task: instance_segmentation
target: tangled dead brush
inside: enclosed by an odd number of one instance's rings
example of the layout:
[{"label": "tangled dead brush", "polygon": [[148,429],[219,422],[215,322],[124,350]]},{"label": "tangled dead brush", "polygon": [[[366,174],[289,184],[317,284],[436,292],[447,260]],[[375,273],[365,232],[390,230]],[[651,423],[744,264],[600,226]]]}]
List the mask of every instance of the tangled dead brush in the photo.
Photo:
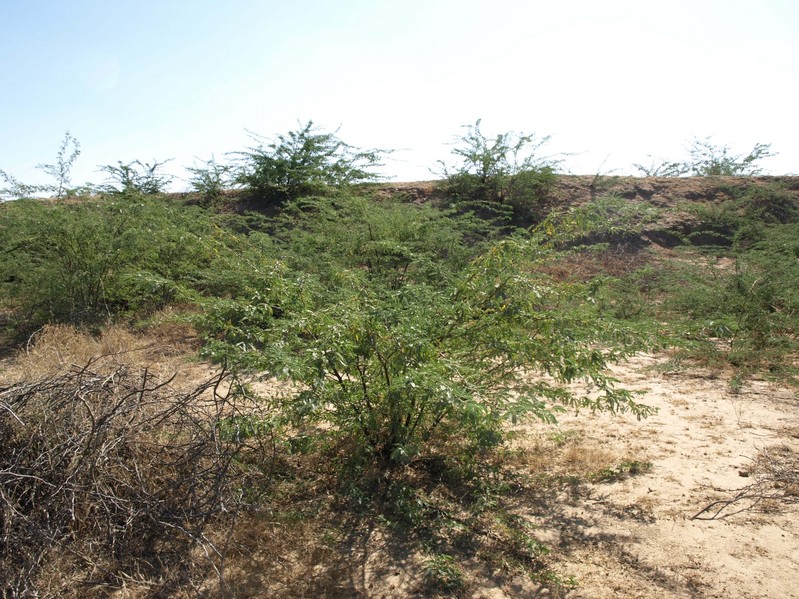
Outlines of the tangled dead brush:
[{"label": "tangled dead brush", "polygon": [[188,392],[178,390],[144,368],[115,364],[111,367],[96,359],[37,380],[0,386],[0,593],[4,599],[31,597],[77,597],[106,596],[112,588],[139,588],[138,596],[155,597],[171,595],[176,588],[190,589],[193,595],[202,596],[209,577],[223,588],[227,544],[221,531],[231,526],[257,490],[265,486],[274,443],[269,434],[239,435],[236,423],[257,413],[258,406],[244,395],[228,372],[220,372]]}]

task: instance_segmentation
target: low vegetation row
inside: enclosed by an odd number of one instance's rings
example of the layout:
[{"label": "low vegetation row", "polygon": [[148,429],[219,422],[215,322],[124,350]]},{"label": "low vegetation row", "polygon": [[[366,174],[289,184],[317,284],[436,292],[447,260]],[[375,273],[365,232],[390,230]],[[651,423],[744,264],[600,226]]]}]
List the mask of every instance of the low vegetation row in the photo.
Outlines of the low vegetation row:
[{"label": "low vegetation row", "polygon": [[[109,326],[125,326],[145,338],[170,325],[195,335],[200,356],[217,364],[222,373],[186,392],[152,377],[146,368],[100,357],[50,373],[13,380],[0,377],[0,545],[0,591],[3,597],[104,596],[107,590],[135,583],[147,597],[241,593],[224,567],[235,547],[219,540],[246,521],[282,522],[310,497],[326,499],[297,518],[322,518],[325,509],[377,523],[428,557],[419,575],[429,594],[457,595],[469,589],[458,562],[473,559],[561,588],[572,582],[546,568],[545,550],[524,521],[506,511],[507,496],[528,484],[503,463],[511,423],[532,419],[552,423],[562,410],[630,412],[641,419],[651,413],[645,401],[615,384],[606,367],[640,350],[670,347],[675,360],[725,368],[734,387],[751,375],[796,380],[799,303],[799,185],[794,179],[748,181],[720,178],[713,198],[673,200],[667,205],[625,198],[616,178],[594,177],[584,202],[563,203],[556,193],[556,162],[537,158],[542,139],[510,133],[487,139],[478,123],[467,128],[430,202],[380,196],[370,182],[381,152],[358,150],[309,125],[241,152],[236,168],[213,161],[193,170],[196,193],[178,197],[161,194],[166,182],[157,161],[105,167],[112,181],[106,188],[76,189],[68,181],[78,144],[68,135],[54,165],[43,165],[58,184],[36,189],[2,173],[17,201],[0,204],[0,322],[5,347],[22,351],[55,324],[75,326],[75,334],[102,336]],[[656,174],[754,175],[769,146],[760,145],[744,157],[700,143],[689,161]],[[47,565],[55,551],[72,574],[58,583]],[[329,547],[347,544],[343,528],[329,524]],[[65,201],[24,198],[45,192]],[[225,191],[234,182],[245,187],[237,196]]]}]

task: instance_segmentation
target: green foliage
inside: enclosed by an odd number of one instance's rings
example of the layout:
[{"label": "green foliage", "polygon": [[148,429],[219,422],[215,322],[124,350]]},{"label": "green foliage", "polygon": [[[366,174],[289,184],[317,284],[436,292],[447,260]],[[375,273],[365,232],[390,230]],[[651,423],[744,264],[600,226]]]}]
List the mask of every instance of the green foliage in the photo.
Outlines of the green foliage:
[{"label": "green foliage", "polygon": [[453,592],[459,591],[464,587],[465,583],[463,570],[458,564],[454,557],[444,554],[434,554],[427,559],[423,568],[423,577],[427,585],[436,591]]},{"label": "green foliage", "polygon": [[34,325],[54,321],[77,322],[100,319],[108,313],[106,295],[109,279],[113,277],[122,259],[124,248],[119,246],[116,240],[121,238],[110,221],[96,217],[86,205],[64,208],[57,208],[39,203],[21,201],[9,207],[2,226],[4,249],[2,267],[5,294],[16,300],[20,317]]},{"label": "green foliage", "polygon": [[39,187],[37,186],[24,184],[11,174],[1,169],[0,170],[0,177],[6,186],[0,190],[0,201],[4,201],[16,199],[35,197],[39,191]]},{"label": "green foliage", "polygon": [[720,203],[694,202],[685,204],[681,207],[699,220],[687,239],[696,245],[711,245],[744,249],[764,239],[770,226],[795,222],[799,217],[799,196],[779,183],[749,185],[743,188],[735,187],[730,189],[731,198]]},{"label": "green foliage", "polygon": [[98,191],[105,193],[118,194],[129,193],[151,195],[164,192],[174,177],[163,172],[162,167],[171,160],[147,163],[136,160],[126,164],[121,161],[116,165],[105,165],[100,167],[101,171],[106,173],[109,177],[106,183],[98,187]]},{"label": "green foliage", "polygon": [[324,133],[314,127],[313,122],[309,122],[301,128],[271,140],[252,134],[258,145],[239,153],[241,161],[235,181],[251,188],[262,198],[270,201],[279,202],[306,195],[322,194],[333,188],[341,188],[357,183],[377,180],[378,176],[371,171],[380,165],[380,159],[385,152],[380,150],[362,150],[345,143],[333,133]]},{"label": "green foliage", "polygon": [[607,241],[640,236],[645,226],[656,222],[661,214],[660,210],[648,203],[630,201],[612,193],[581,205],[572,207],[560,214],[553,214],[548,221],[542,224],[542,228],[557,233],[558,237],[571,243]]},{"label": "green foliage", "polygon": [[[791,340],[799,324],[799,304],[796,300],[795,288],[799,281],[799,269],[792,251],[787,247],[775,247],[772,241],[765,241],[737,258],[733,271],[726,273],[706,275],[702,281],[674,297],[675,308],[691,318],[691,327],[712,337],[728,340],[727,357],[734,362],[756,362],[765,357],[768,350],[795,344]],[[789,228],[795,235],[797,226]]]},{"label": "green foliage", "polygon": [[377,201],[367,198],[339,194],[332,197],[303,198],[287,204],[275,235],[281,243],[280,252],[291,269],[316,274],[325,285],[336,288],[344,271],[364,273],[371,283],[396,290],[409,282],[424,282],[436,286],[445,284],[479,252],[482,246],[480,224],[473,218],[438,209],[429,205],[417,205],[394,201]]},{"label": "green foliage", "polygon": [[718,146],[713,144],[709,138],[701,139],[695,138],[688,150],[689,158],[683,161],[673,161],[659,160],[649,165],[634,164],[634,167],[640,171],[643,175],[652,177],[657,176],[671,177],[688,175],[695,176],[753,176],[762,174],[763,170],[758,162],[774,155],[770,150],[770,144],[756,143],[752,150],[745,154],[733,154],[728,146]]},{"label": "green foliage", "polygon": [[[799,303],[795,289],[799,287],[799,232],[797,223],[770,225],[759,223],[759,236],[723,249],[730,255],[721,260],[696,254],[694,249],[680,261],[656,268],[646,267],[622,278],[601,280],[596,298],[598,309],[609,318],[618,319],[657,332],[682,349],[682,355],[708,362],[725,363],[736,368],[735,378],[745,378],[751,372],[765,372],[791,378],[793,356],[797,350],[796,332],[799,328]],[[736,234],[752,230],[741,227]]]},{"label": "green foliage", "polygon": [[596,295],[597,306],[605,314],[615,319],[626,322],[634,321],[646,323],[651,323],[657,314],[656,310],[658,305],[655,298],[664,292],[664,287],[670,285],[668,279],[670,271],[646,266],[624,277],[602,281],[601,292]]},{"label": "green foliage", "polygon": [[37,168],[50,175],[54,178],[56,182],[50,189],[54,196],[59,199],[66,196],[75,193],[71,188],[70,172],[80,153],[80,143],[67,131],[57,154],[56,160],[55,164],[40,164]]},{"label": "green foliage", "polygon": [[[413,460],[438,431],[456,431],[475,441],[477,447],[488,449],[502,441],[502,422],[532,415],[551,422],[562,405],[595,409],[630,410],[641,416],[648,410],[634,403],[629,393],[615,388],[604,370],[606,363],[624,354],[624,347],[601,351],[595,343],[610,340],[610,333],[587,311],[563,310],[580,289],[561,287],[532,272],[529,262],[545,251],[533,241],[509,240],[499,243],[440,285],[407,279],[398,288],[373,279],[361,268],[339,271],[336,288],[301,289],[314,281],[290,275],[280,284],[297,289],[288,296],[305,298],[281,309],[279,318],[266,318],[249,333],[256,343],[213,346],[215,358],[233,360],[299,383],[302,391],[279,407],[294,422],[331,422],[330,436],[342,436],[384,465],[399,465]],[[599,393],[575,398],[563,385],[585,376]],[[551,381],[536,380],[523,373],[527,368],[550,374]]]},{"label": "green foliage", "polygon": [[95,323],[122,312],[148,310],[193,297],[194,289],[201,291],[206,283],[205,270],[225,256],[227,247],[210,221],[201,210],[166,203],[140,196],[125,196],[112,201],[88,201],[72,204],[54,204],[31,200],[23,200],[4,205],[0,228],[0,301],[12,309],[20,331],[49,322]]},{"label": "green foliage", "polygon": [[[725,189],[726,200],[713,202],[693,202],[681,205],[678,210],[692,214],[691,230],[685,232],[681,259],[650,265],[618,278],[605,276],[594,280],[596,306],[605,316],[637,328],[640,334],[654,334],[683,349],[680,354],[704,361],[731,365],[736,369],[735,378],[744,378],[753,372],[777,374],[790,379],[794,375],[793,356],[797,348],[796,331],[799,326],[799,306],[795,300],[799,277],[797,269],[797,217],[799,213],[799,197],[782,182],[758,182],[747,185],[731,185]],[[573,218],[573,212],[584,213],[583,207],[567,212],[561,220],[551,219],[564,231],[576,230],[578,239],[585,242],[584,230],[594,231],[594,218]],[[614,229],[612,212],[607,223]],[[603,230],[601,214],[598,230]],[[622,228],[637,231],[637,226]]]},{"label": "green foliage", "polygon": [[193,190],[199,192],[202,197],[202,203],[205,205],[212,205],[217,203],[222,199],[224,191],[231,185],[232,165],[220,164],[213,156],[201,165],[187,167],[187,171],[191,174],[189,181]]},{"label": "green foliage", "polygon": [[538,138],[534,135],[511,132],[502,133],[493,138],[486,137],[480,129],[481,121],[477,120],[475,124],[466,126],[466,133],[457,139],[453,153],[459,161],[453,166],[449,166],[443,161],[439,162],[446,180],[445,191],[454,201],[475,206],[486,214],[496,213],[497,204],[507,206],[515,219],[523,221],[541,217],[542,204],[546,202],[555,182],[555,171],[558,161],[551,158],[538,156],[539,150],[549,141],[549,137]]},{"label": "green foliage", "polygon": [[194,320],[210,339],[205,352],[217,359],[258,360],[252,352],[267,347],[271,321],[297,311],[335,304],[339,299],[344,307],[358,289],[372,289],[377,293],[399,290],[410,284],[446,289],[455,277],[479,251],[480,244],[473,241],[474,219],[444,212],[433,207],[390,201],[377,202],[366,198],[339,194],[331,197],[304,198],[287,203],[281,218],[272,225],[273,237],[256,232],[233,246],[234,263],[216,266],[215,284],[210,293],[225,298],[210,300],[207,309]]},{"label": "green foliage", "polygon": [[237,414],[221,418],[217,424],[219,438],[224,442],[234,442],[241,443],[254,438],[269,437],[274,431],[273,423],[259,415],[243,414]]},{"label": "green foliage", "polygon": [[54,178],[56,183],[50,184],[30,185],[20,182],[12,175],[0,169],[0,177],[8,187],[0,190],[0,200],[30,198],[45,195],[60,199],[67,196],[77,195],[83,192],[89,191],[89,187],[77,188],[72,188],[70,173],[80,153],[80,143],[67,131],[56,155],[56,160],[54,164],[38,164],[37,168]]},{"label": "green foliage", "polygon": [[772,184],[768,185],[758,185],[747,187],[734,204],[745,220],[754,221],[759,221],[765,224],[786,224],[799,220],[799,195],[780,184]]},{"label": "green foliage", "polygon": [[565,445],[570,442],[581,438],[581,434],[580,431],[572,430],[564,430],[558,429],[548,435],[549,439],[558,447]]},{"label": "green foliage", "polygon": [[770,157],[774,155],[770,150],[770,144],[757,143],[748,154],[732,154],[728,146],[719,147],[712,144],[709,139],[699,140],[693,140],[692,147],[688,150],[691,160],[690,165],[692,174],[700,176],[752,176],[761,174],[763,169],[757,163],[763,159]]}]

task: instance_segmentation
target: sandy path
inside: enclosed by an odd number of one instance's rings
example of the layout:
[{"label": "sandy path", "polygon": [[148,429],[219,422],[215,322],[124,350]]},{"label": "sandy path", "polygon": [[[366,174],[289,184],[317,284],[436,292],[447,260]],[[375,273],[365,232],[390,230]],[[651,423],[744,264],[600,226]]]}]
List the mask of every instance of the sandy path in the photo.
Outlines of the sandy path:
[{"label": "sandy path", "polygon": [[[652,462],[652,471],[617,482],[591,484],[576,497],[564,495],[559,518],[544,514],[533,515],[555,548],[556,570],[576,576],[580,586],[568,597],[640,597],[799,598],[799,505],[772,504],[769,509],[748,509],[723,519],[699,520],[690,518],[714,500],[733,496],[716,489],[737,489],[753,482],[752,460],[761,450],[780,446],[796,455],[799,450],[799,402],[796,392],[760,381],[748,382],[737,393],[730,390],[725,379],[702,373],[662,373],[654,368],[666,360],[651,356],[640,356],[616,368],[616,374],[627,388],[647,390],[644,403],[660,408],[657,414],[644,421],[608,416],[561,418],[560,429],[579,430],[582,444],[607,448],[625,459]],[[732,505],[725,513],[749,506],[745,502]]]}]

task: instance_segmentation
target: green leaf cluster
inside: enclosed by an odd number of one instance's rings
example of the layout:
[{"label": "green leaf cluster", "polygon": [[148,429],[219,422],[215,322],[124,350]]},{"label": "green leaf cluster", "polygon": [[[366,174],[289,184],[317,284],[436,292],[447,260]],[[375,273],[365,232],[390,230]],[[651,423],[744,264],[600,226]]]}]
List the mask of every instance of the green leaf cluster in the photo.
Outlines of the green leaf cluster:
[{"label": "green leaf cluster", "polygon": [[[6,203],[0,209],[0,300],[9,309],[20,332],[52,322],[83,324],[100,323],[116,315],[132,312],[147,312],[176,302],[189,301],[208,291],[219,292],[225,287],[221,280],[227,271],[221,265],[232,261],[235,249],[234,238],[220,230],[202,210],[141,195],[127,194],[113,199],[89,200],[67,204],[28,200]],[[246,285],[245,277],[238,277],[234,289]],[[247,277],[255,278],[258,272],[252,271]]]},{"label": "green leaf cluster", "polygon": [[292,198],[323,193],[327,191],[377,179],[373,169],[379,166],[383,151],[358,149],[340,140],[335,133],[325,133],[314,127],[314,122],[310,121],[299,129],[270,140],[256,134],[251,135],[258,144],[238,154],[241,161],[235,181],[252,189],[263,199],[278,203]]},{"label": "green leaf cluster", "polygon": [[[482,214],[505,221],[527,222],[539,219],[543,216],[543,209],[555,182],[555,170],[559,161],[550,157],[539,156],[540,149],[549,141],[549,137],[539,138],[535,135],[511,132],[501,133],[492,138],[485,135],[481,129],[481,119],[474,124],[466,126],[466,133],[457,139],[452,153],[457,157],[454,166],[439,161],[445,178],[444,193],[458,204],[475,207]],[[500,206],[508,208],[504,213]]]},{"label": "green leaf cluster", "polygon": [[[219,303],[208,307],[209,353],[216,358],[292,381],[301,389],[291,398],[275,398],[277,410],[297,426],[332,424],[324,434],[347,442],[387,466],[413,461],[435,438],[456,433],[472,438],[477,448],[487,449],[503,441],[503,422],[534,416],[550,422],[562,407],[625,410],[644,416],[648,409],[636,404],[628,392],[615,388],[604,367],[627,352],[616,332],[600,323],[590,309],[575,309],[575,296],[586,292],[581,287],[560,285],[536,272],[535,265],[547,260],[550,250],[537,238],[502,240],[473,255],[454,219],[445,231],[445,221],[424,208],[408,204],[369,204],[358,198],[340,196],[332,200],[310,200],[294,207],[303,211],[291,220],[295,226],[283,232],[283,268],[275,277],[272,288],[281,290],[274,303]],[[576,397],[565,386],[584,377],[596,392]],[[320,244],[326,240],[331,246],[325,255]]]}]

